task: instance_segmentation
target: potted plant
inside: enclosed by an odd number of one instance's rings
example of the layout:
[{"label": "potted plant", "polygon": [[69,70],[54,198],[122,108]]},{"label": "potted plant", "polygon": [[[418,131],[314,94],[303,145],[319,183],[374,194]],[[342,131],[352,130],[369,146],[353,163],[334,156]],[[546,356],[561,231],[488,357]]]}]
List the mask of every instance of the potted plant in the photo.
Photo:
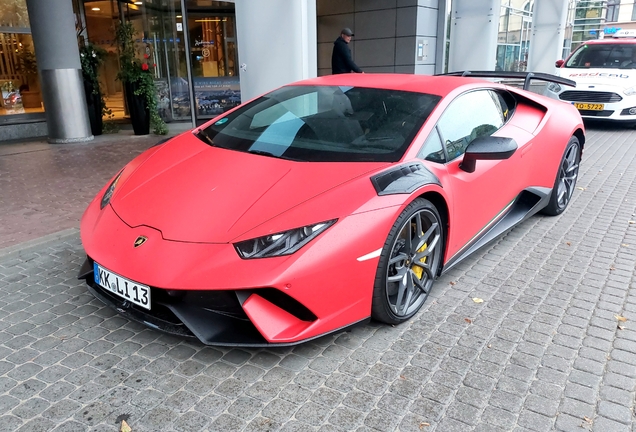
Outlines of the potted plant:
[{"label": "potted plant", "polygon": [[101,135],[103,131],[103,116],[111,112],[106,107],[100,88],[98,77],[98,71],[101,64],[106,53],[103,49],[95,46],[89,42],[84,46],[80,48],[80,59],[87,105],[92,134],[95,135]]},{"label": "potted plant", "polygon": [[154,133],[163,135],[167,133],[167,126],[158,113],[155,85],[151,69],[156,66],[150,63],[148,54],[144,52],[142,61],[137,55],[134,39],[135,29],[131,23],[118,22],[115,33],[115,39],[120,51],[120,70],[116,77],[124,84],[125,96],[133,127],[134,133],[138,135],[148,134],[151,125]]},{"label": "potted plant", "polygon": [[24,45],[18,50],[18,71],[26,77],[26,81],[20,85],[19,89],[24,108],[41,108],[41,97],[39,89],[37,76],[38,72],[35,54],[32,47]]}]

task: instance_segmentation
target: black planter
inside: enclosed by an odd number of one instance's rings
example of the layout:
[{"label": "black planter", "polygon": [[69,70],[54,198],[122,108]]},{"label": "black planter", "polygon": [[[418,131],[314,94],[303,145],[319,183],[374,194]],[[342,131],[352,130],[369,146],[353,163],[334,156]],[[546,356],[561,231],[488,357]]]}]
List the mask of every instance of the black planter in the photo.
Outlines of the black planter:
[{"label": "black planter", "polygon": [[133,129],[135,135],[145,135],[149,134],[150,128],[150,113],[145,98],[142,96],[136,96],[134,92],[137,86],[133,83],[125,83],[126,100],[130,116]]},{"label": "black planter", "polygon": [[93,87],[85,81],[85,90],[88,113],[92,134],[96,136],[102,134],[103,126],[101,99],[101,94],[99,88],[95,94],[93,91]]}]

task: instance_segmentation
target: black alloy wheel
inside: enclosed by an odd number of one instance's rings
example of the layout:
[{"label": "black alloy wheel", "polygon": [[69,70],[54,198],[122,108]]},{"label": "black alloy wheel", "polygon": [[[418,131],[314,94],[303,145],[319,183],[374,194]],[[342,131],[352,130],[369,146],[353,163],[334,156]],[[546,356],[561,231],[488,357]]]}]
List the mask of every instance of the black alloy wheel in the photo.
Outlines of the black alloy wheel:
[{"label": "black alloy wheel", "polygon": [[564,152],[555,181],[548,205],[544,208],[542,212],[547,215],[555,216],[561,214],[567,207],[572,197],[578,176],[581,153],[581,149],[580,144],[577,138],[573,136],[568,143]]},{"label": "black alloy wheel", "polygon": [[441,268],[445,235],[445,228],[436,207],[426,199],[418,198],[408,205],[398,218],[390,231],[381,253],[375,282],[372,306],[372,318],[390,324],[397,324],[405,321],[411,317],[422,307]]}]

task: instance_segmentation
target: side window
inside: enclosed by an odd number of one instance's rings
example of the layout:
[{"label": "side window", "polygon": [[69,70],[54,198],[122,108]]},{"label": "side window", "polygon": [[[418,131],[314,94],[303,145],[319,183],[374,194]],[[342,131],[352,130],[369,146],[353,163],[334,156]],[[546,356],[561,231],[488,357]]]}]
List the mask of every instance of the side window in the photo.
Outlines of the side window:
[{"label": "side window", "polygon": [[434,162],[443,163],[445,162],[445,157],[443,145],[441,139],[437,130],[437,128],[434,128],[421,149],[418,154],[418,158]]},{"label": "side window", "polygon": [[470,143],[478,137],[491,135],[503,125],[505,120],[503,113],[494,99],[498,99],[497,93],[487,90],[480,90],[463,94],[454,100],[442,115],[438,123],[439,132],[444,142],[449,161],[455,159],[463,154]]},{"label": "side window", "polygon": [[504,123],[508,121],[512,116],[516,107],[516,101],[514,97],[510,93],[503,91],[501,92],[497,91],[493,91],[495,104],[501,112]]}]

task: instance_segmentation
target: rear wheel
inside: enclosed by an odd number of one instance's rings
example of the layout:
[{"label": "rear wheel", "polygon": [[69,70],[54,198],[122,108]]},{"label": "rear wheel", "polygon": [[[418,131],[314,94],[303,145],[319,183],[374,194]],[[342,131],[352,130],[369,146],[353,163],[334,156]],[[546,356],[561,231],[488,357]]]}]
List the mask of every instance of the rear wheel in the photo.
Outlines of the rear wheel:
[{"label": "rear wheel", "polygon": [[568,205],[573,194],[578,176],[581,151],[580,143],[577,138],[573,136],[568,143],[564,152],[555,181],[548,205],[542,211],[544,214],[553,216],[561,214]]},{"label": "rear wheel", "polygon": [[414,315],[421,307],[429,295],[430,290],[442,264],[442,253],[445,236],[444,226],[437,210],[430,201],[418,198],[409,205],[398,218],[390,231],[382,251],[376,275],[372,305],[372,318],[390,324],[397,324],[405,321]]}]

